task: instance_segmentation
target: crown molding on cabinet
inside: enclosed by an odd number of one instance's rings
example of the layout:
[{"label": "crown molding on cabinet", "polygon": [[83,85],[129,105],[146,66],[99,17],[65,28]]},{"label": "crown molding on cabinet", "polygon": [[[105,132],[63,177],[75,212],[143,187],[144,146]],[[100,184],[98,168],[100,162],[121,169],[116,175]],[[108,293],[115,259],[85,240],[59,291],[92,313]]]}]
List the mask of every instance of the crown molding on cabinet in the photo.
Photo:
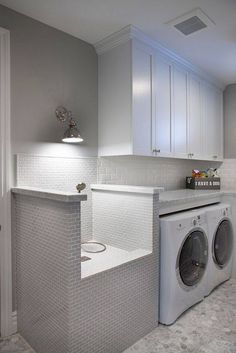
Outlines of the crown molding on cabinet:
[{"label": "crown molding on cabinet", "polygon": [[134,29],[137,30],[134,26],[130,25],[128,25],[120,30],[106,37],[100,41],[94,44],[95,49],[98,55],[100,55],[124,43],[125,43],[131,39],[134,38]]},{"label": "crown molding on cabinet", "polygon": [[106,37],[100,41],[94,44],[95,49],[98,55],[100,55],[132,39],[136,39],[150,46],[169,58],[169,59],[182,65],[187,69],[193,73],[196,74],[222,90],[224,90],[225,86],[224,84],[213,77],[207,73],[203,70],[193,64],[162,45],[148,36],[142,31],[136,27],[132,25],[128,25],[120,30]]}]

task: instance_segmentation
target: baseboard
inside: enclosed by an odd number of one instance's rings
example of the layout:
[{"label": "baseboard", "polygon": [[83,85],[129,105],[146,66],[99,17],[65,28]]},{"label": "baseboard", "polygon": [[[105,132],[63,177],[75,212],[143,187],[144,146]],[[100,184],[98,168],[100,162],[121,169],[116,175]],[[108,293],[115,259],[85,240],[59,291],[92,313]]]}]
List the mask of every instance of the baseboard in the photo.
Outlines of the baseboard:
[{"label": "baseboard", "polygon": [[17,311],[13,311],[15,312],[12,312],[12,334],[16,333],[17,331]]}]

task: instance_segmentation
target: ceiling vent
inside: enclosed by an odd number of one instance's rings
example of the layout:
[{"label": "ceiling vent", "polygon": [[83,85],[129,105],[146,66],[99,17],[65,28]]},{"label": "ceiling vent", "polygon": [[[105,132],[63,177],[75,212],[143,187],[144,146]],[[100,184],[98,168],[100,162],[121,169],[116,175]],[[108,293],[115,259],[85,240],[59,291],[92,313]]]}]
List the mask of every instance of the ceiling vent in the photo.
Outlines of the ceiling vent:
[{"label": "ceiling vent", "polygon": [[200,9],[196,9],[183,15],[175,19],[168,22],[167,24],[172,26],[179,31],[184,35],[187,36],[205,28],[215,25],[215,23]]}]

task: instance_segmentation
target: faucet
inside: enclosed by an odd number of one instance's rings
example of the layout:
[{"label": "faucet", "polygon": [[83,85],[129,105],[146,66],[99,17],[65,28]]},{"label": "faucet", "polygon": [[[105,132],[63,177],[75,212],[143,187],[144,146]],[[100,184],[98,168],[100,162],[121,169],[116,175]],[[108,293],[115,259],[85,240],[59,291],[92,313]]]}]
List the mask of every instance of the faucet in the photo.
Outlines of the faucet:
[{"label": "faucet", "polygon": [[79,193],[86,188],[86,184],[83,182],[79,183],[76,185],[76,188],[78,192]]}]

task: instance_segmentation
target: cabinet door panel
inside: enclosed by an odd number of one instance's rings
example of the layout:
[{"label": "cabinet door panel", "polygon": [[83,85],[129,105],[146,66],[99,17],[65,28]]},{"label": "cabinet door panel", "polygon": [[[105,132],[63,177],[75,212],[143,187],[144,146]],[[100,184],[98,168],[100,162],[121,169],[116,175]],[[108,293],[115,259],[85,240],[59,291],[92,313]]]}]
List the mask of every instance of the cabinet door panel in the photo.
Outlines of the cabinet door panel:
[{"label": "cabinet door panel", "polygon": [[187,72],[181,68],[174,66],[173,69],[173,98],[172,102],[173,124],[173,143],[175,156],[183,157],[187,157]]},{"label": "cabinet door panel", "polygon": [[217,102],[216,104],[217,108],[216,109],[217,120],[216,127],[217,125],[216,137],[217,141],[218,139],[217,148],[217,159],[222,160],[223,160],[223,150],[224,142],[223,144],[224,138],[224,131],[223,112],[223,92],[220,90],[216,90],[216,98]]},{"label": "cabinet door panel", "polygon": [[205,135],[205,154],[208,159],[216,160],[222,158],[222,154],[223,136],[222,131],[223,127],[222,114],[222,92],[212,86],[208,85],[204,85],[204,105]]},{"label": "cabinet door panel", "polygon": [[171,64],[163,59],[158,57],[156,60],[155,75],[155,93],[156,91],[155,100],[155,105],[156,111],[154,125],[153,123],[155,132],[153,148],[159,150],[160,150],[160,155],[170,155],[172,151],[171,146]]},{"label": "cabinet door panel", "polygon": [[201,80],[194,76],[190,74],[189,81],[189,108],[188,131],[188,151],[192,156],[194,158],[201,159],[203,156],[203,145],[202,112],[201,86]]},{"label": "cabinet door panel", "polygon": [[133,78],[132,83],[133,101],[132,105],[133,113],[133,153],[140,155],[152,155],[151,136],[152,112],[152,105],[153,101],[152,96],[152,75],[153,57],[153,53],[151,49],[143,45],[135,43],[133,46],[133,63],[132,72]]}]

